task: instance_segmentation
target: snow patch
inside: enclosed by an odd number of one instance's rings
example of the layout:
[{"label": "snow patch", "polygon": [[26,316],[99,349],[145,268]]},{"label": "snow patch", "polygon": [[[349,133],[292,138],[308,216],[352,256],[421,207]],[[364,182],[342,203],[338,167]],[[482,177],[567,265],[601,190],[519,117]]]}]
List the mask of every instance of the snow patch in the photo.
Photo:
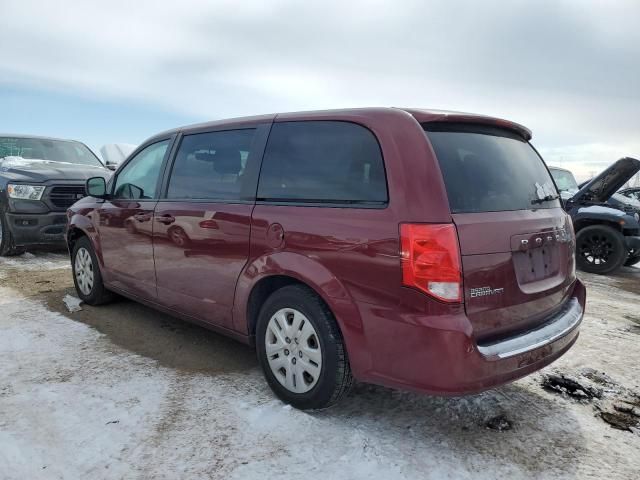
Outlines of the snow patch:
[{"label": "snow patch", "polygon": [[63,302],[70,313],[80,312],[82,309],[81,305],[82,301],[78,298],[68,294],[63,297]]},{"label": "snow patch", "polygon": [[7,257],[0,257],[0,266],[4,266],[17,269],[34,271],[39,270],[53,270],[65,268],[71,268],[69,257],[67,253],[41,252],[27,252],[17,256]]}]

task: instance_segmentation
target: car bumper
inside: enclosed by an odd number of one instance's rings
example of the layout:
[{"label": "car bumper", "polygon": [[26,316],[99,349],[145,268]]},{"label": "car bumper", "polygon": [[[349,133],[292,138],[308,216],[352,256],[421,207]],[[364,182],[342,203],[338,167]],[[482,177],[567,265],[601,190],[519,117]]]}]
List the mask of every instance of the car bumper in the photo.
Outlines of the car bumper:
[{"label": "car bumper", "polygon": [[7,213],[7,222],[16,246],[55,245],[65,246],[65,234],[67,223],[67,218],[64,212],[52,212],[48,213],[29,214],[19,213]]},{"label": "car bumper", "polygon": [[413,390],[436,395],[460,395],[479,392],[516,380],[548,365],[564,354],[577,340],[585,306],[586,292],[582,283],[576,279],[571,296],[565,302],[561,310],[548,318],[536,329],[520,333],[491,344],[478,344],[474,338],[469,320],[462,314],[440,319],[437,327],[405,312],[398,312],[400,318],[412,320],[401,325],[396,322],[392,332],[379,325],[374,330],[367,333],[367,346],[373,353],[372,368],[358,376],[360,380],[392,387]]}]

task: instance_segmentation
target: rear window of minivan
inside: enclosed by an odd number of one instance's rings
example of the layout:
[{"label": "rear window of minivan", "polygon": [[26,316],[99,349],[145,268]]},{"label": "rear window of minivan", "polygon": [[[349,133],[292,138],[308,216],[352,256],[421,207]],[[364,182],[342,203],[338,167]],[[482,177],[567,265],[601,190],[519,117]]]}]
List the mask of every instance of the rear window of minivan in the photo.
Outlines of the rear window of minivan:
[{"label": "rear window of minivan", "polygon": [[350,122],[332,121],[294,121],[274,123],[270,133],[261,169],[257,198],[261,201],[331,204],[384,205],[387,201],[387,187],[382,155],[377,139],[367,128]]},{"label": "rear window of minivan", "polygon": [[507,211],[559,207],[556,190],[545,164],[532,146],[515,132],[497,127],[469,124],[441,123],[425,123],[423,127],[438,159],[447,191],[451,212],[456,213]]}]

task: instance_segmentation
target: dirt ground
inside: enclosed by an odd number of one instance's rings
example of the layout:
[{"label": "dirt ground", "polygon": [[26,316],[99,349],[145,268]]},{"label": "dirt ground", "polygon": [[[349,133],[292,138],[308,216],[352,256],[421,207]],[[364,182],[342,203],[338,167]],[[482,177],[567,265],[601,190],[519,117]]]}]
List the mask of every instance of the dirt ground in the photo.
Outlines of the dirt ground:
[{"label": "dirt ground", "polygon": [[345,401],[326,411],[307,413],[291,409],[274,398],[262,378],[253,350],[229,339],[126,300],[96,308],[83,305],[81,312],[69,313],[62,300],[66,294],[75,295],[65,254],[40,253],[0,261],[0,479],[49,478],[272,478],[286,473],[287,478],[623,478],[640,478],[640,269],[628,268],[611,277],[580,274],[588,289],[587,313],[578,342],[570,352],[545,370],[493,391],[462,398],[435,398],[358,383]]}]

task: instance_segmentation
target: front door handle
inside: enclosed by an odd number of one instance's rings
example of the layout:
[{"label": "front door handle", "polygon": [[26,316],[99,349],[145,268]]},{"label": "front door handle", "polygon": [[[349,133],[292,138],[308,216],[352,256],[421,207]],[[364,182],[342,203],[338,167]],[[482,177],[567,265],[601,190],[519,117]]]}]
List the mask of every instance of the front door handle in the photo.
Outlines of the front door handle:
[{"label": "front door handle", "polygon": [[151,215],[147,213],[139,213],[135,215],[134,216],[134,217],[137,221],[142,222],[148,221],[151,219]]},{"label": "front door handle", "polygon": [[166,225],[170,224],[175,222],[176,219],[172,215],[166,214],[155,218],[157,221]]}]

